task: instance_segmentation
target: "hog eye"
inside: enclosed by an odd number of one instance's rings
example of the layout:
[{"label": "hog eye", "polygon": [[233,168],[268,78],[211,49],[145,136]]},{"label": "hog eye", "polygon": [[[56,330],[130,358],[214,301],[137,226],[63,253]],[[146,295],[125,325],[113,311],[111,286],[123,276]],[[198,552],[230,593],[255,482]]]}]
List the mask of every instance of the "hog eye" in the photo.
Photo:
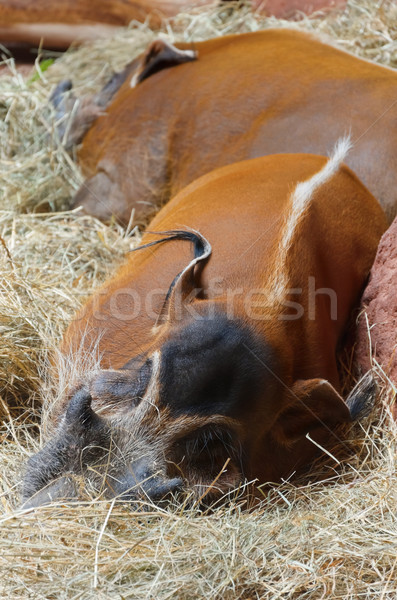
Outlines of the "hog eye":
[{"label": "hog eye", "polygon": [[173,449],[173,459],[177,462],[182,461],[185,463],[199,467],[203,465],[207,467],[219,467],[221,462],[225,462],[227,458],[236,457],[239,453],[239,445],[237,440],[235,434],[227,429],[208,427],[204,427],[182,438],[175,443]]},{"label": "hog eye", "polygon": [[120,402],[121,400],[125,400],[135,406],[140,402],[145,393],[149,383],[151,374],[151,361],[147,360],[138,370],[124,369],[117,371],[103,371],[99,373],[92,385],[91,390],[92,395],[103,403],[107,402],[111,404]]}]

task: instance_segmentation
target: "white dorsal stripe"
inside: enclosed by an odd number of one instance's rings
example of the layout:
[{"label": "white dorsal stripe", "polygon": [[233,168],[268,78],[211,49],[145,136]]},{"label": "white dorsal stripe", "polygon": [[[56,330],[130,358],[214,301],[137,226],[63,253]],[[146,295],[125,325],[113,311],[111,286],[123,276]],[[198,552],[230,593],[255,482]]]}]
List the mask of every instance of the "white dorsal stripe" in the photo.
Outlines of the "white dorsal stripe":
[{"label": "white dorsal stripe", "polygon": [[297,184],[291,196],[291,211],[283,231],[281,242],[281,252],[287,251],[291,244],[295,231],[306,211],[309,205],[315,191],[327,182],[339,169],[341,165],[352,146],[350,135],[339,139],[335,145],[332,155],[322,169],[309,179]]},{"label": "white dorsal stripe", "polygon": [[323,185],[331,179],[334,174],[338,171],[346,156],[352,147],[350,134],[338,140],[330,157],[322,169],[307,180],[297,184],[290,198],[289,213],[282,229],[281,237],[274,267],[273,276],[269,286],[269,298],[272,305],[283,300],[287,290],[289,276],[287,262],[288,253],[298,228],[308,209],[314,193]]}]

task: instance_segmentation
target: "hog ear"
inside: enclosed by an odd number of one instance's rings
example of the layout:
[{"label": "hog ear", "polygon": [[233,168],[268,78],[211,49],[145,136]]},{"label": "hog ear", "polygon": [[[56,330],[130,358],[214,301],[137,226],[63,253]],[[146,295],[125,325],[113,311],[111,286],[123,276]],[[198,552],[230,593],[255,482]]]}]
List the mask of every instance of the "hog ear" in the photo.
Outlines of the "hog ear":
[{"label": "hog ear", "polygon": [[280,416],[275,426],[275,434],[282,443],[289,444],[305,436],[309,432],[319,427],[324,426],[332,430],[337,424],[358,420],[368,415],[373,406],[377,391],[376,383],[371,372],[367,372],[355,386],[345,401],[330,383],[323,379],[297,380],[291,389],[292,402]]},{"label": "hog ear", "polygon": [[321,427],[332,429],[340,423],[353,421],[349,408],[341,396],[327,380],[321,379],[311,379],[309,380],[296,380],[290,391],[292,402],[281,414],[276,424],[275,431],[278,440],[287,445],[296,441],[315,429]]},{"label": "hog ear", "polygon": [[67,79],[60,82],[55,89],[50,97],[50,101],[55,109],[55,115],[56,127],[59,138],[63,143],[66,149],[69,150],[74,146],[81,143],[86,133],[93,123],[103,112],[102,107],[98,105],[95,97],[90,94],[84,96],[78,100],[72,90],[72,81]]},{"label": "hog ear", "polygon": [[197,56],[196,52],[192,50],[181,50],[162,40],[155,40],[148,48],[144,54],[135,74],[131,80],[131,87],[134,87],[138,84],[152,75],[164,69],[184,63],[196,60]]}]

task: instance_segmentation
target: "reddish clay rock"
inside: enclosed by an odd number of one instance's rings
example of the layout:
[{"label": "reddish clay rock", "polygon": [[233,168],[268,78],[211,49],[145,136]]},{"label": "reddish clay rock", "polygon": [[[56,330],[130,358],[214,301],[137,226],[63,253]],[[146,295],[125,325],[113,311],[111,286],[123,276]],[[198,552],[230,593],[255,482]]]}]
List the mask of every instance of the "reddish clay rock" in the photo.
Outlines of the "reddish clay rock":
[{"label": "reddish clay rock", "polygon": [[333,9],[343,9],[346,5],[346,0],[252,0],[252,4],[253,8],[264,14],[274,16],[278,18],[289,19],[298,18],[300,13],[310,15],[314,12],[319,11],[327,12]]},{"label": "reddish clay rock", "polygon": [[[16,65],[16,69],[22,76],[22,77],[26,78],[33,75],[34,74],[33,67],[34,69],[33,64],[27,63],[17,63]],[[4,65],[0,65],[0,76],[13,74],[11,73],[13,72],[5,63]]]},{"label": "reddish clay rock", "polygon": [[[382,237],[374,264],[372,268],[369,281],[362,298],[362,307],[363,311],[360,315],[357,333],[356,360],[363,371],[370,367],[370,358],[371,354],[381,365],[384,370],[394,383],[397,383],[397,217],[391,226]],[[369,342],[368,327],[370,328],[370,340]]]}]

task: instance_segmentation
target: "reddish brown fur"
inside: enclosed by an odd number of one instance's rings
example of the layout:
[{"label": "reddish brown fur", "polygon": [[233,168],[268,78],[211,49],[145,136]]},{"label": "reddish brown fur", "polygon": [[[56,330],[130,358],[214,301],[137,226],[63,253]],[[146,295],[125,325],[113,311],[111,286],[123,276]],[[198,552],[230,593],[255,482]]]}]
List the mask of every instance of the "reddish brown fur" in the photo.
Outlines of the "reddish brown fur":
[{"label": "reddish brown fur", "polygon": [[[203,273],[202,282],[209,298],[217,297],[217,304],[224,302],[215,292],[217,283],[225,282],[234,287],[242,286],[245,290],[264,288],[269,272],[264,273],[274,252],[277,261],[277,241],[283,216],[289,209],[289,194],[296,184],[314,174],[325,163],[323,158],[296,154],[263,158],[231,165],[210,173],[189,186],[164,207],[148,226],[149,231],[165,231],[179,228],[198,230],[212,244],[213,254]],[[308,274],[316,277],[316,287],[333,288],[341,300],[339,319],[330,329],[330,322],[300,320],[272,323],[270,328],[278,340],[276,347],[289,346],[283,340],[295,339],[295,345],[299,348],[303,330],[308,343],[307,356],[291,351],[295,359],[303,362],[296,367],[302,377],[314,377],[315,373],[305,373],[304,364],[318,364],[318,340],[330,339],[326,358],[322,359],[318,374],[337,385],[334,351],[352,306],[372,263],[380,235],[386,227],[384,215],[373,198],[348,168],[344,167],[316,196],[316,203],[321,203],[321,216],[313,227],[307,218],[299,243],[303,246],[299,253],[296,246],[290,255],[288,269],[294,273],[290,288],[307,288],[305,280]],[[82,323],[94,332],[103,331],[99,346],[104,353],[103,364],[108,368],[119,369],[133,356],[145,350],[152,342],[156,317],[147,315],[143,309],[133,320],[127,318],[131,308],[126,297],[119,304],[120,311],[126,315],[126,321],[112,317],[109,300],[119,290],[138,290],[143,299],[154,289],[167,291],[173,279],[191,259],[191,246],[182,240],[131,254],[125,265],[88,302],[66,333],[65,345],[79,343]],[[160,294],[153,309],[158,313],[165,297]],[[142,244],[157,239],[150,232],[142,237]],[[323,261],[328,257],[332,262],[333,269],[324,269]],[[326,256],[320,255],[322,243]],[[89,334],[84,343],[90,344]]]},{"label": "reddish brown fur", "polygon": [[[219,3],[214,0],[97,0],[94,5],[88,0],[60,0],[56,2],[49,0],[3,0],[0,4],[0,39],[2,43],[14,43],[38,45],[43,42],[46,46],[66,49],[73,43],[79,43],[113,35],[119,27],[128,25],[132,20],[143,21],[149,20],[151,26],[158,26],[164,18],[170,18],[185,10],[200,6],[214,6]],[[324,10],[345,5],[346,0],[253,0],[252,5],[254,10],[281,18],[297,18],[302,12],[308,14],[316,10]]]},{"label": "reddish brown fur", "polygon": [[[155,73],[132,90],[129,84],[138,63],[130,69],[127,79],[103,117],[98,118],[85,137],[80,154],[80,163],[88,179],[76,195],[76,203],[103,220],[113,215],[125,222],[129,221],[131,210],[135,209],[135,221],[144,221],[158,203],[171,197],[196,178],[217,167],[253,157],[284,152],[305,152],[325,155],[330,151],[330,142],[351,131],[354,147],[346,161],[385,209],[389,220],[393,217],[397,203],[397,148],[396,119],[397,75],[395,71],[358,58],[314,39],[311,35],[291,30],[268,30],[254,33],[222,37],[195,44],[199,60]],[[192,47],[179,44],[180,49]]]},{"label": "reddish brown fur", "polygon": [[133,20],[142,21],[149,19],[151,26],[158,26],[163,18],[168,18],[174,16],[183,9],[204,5],[210,5],[212,0],[97,0],[93,2],[89,0],[3,0],[0,4],[0,41],[5,42],[19,42],[39,45],[42,41],[48,46],[66,49],[72,42],[98,39],[100,37],[109,37],[116,32],[118,27],[126,26]]},{"label": "reddish brown fur", "polygon": [[[205,290],[204,297],[191,301],[190,306],[200,315],[206,315],[215,305],[217,313],[229,315],[226,294],[242,288],[243,292],[235,296],[234,317],[246,325],[271,347],[278,361],[275,383],[283,382],[275,405],[264,397],[261,405],[246,411],[240,425],[242,443],[247,444],[250,463],[245,475],[263,480],[274,480],[286,475],[299,464],[309,461],[316,448],[296,432],[313,426],[312,411],[329,426],[347,418],[344,405],[337,393],[340,386],[336,361],[336,352],[373,260],[379,239],[386,227],[385,217],[377,202],[349,169],[345,166],[314,194],[310,209],[297,229],[285,265],[280,264],[279,244],[284,222],[291,210],[290,194],[298,182],[309,178],[324,166],[325,158],[311,155],[276,155],[230,165],[204,176],[177,195],[150,224],[150,231],[164,231],[178,228],[198,230],[212,244],[212,254],[200,277],[200,284]],[[186,241],[174,241],[134,253],[110,281],[92,297],[68,329],[62,349],[66,354],[82,344],[89,346],[100,333],[99,348],[103,355],[103,368],[119,369],[138,354],[150,354],[192,320],[185,311],[179,321],[169,320],[156,326],[156,314],[148,315],[143,308],[134,319],[128,318],[133,308],[128,292],[137,292],[142,301],[156,288],[162,290],[155,301],[155,311],[158,315],[171,282],[191,259],[191,247]],[[287,274],[288,288],[302,288],[303,294],[298,298],[304,309],[303,317],[293,320],[283,320],[283,315],[292,313],[278,301],[271,303],[261,299],[253,317],[247,314],[243,300],[252,289],[268,290],[277,267]],[[329,302],[320,295],[316,301],[316,318],[311,320],[308,315],[308,276],[315,277],[315,287],[334,289],[338,300],[337,320],[331,320]],[[126,419],[125,404],[113,402],[97,393],[92,383],[93,409],[110,418]],[[309,415],[296,417],[295,398],[301,399],[310,409]],[[67,398],[54,407],[53,419],[57,420],[66,409]],[[168,437],[172,435],[174,424],[167,414],[163,417]],[[142,243],[158,239],[152,233],[145,233]],[[119,313],[116,318],[112,301],[121,292],[117,306]],[[289,301],[298,299],[287,294]]]}]

